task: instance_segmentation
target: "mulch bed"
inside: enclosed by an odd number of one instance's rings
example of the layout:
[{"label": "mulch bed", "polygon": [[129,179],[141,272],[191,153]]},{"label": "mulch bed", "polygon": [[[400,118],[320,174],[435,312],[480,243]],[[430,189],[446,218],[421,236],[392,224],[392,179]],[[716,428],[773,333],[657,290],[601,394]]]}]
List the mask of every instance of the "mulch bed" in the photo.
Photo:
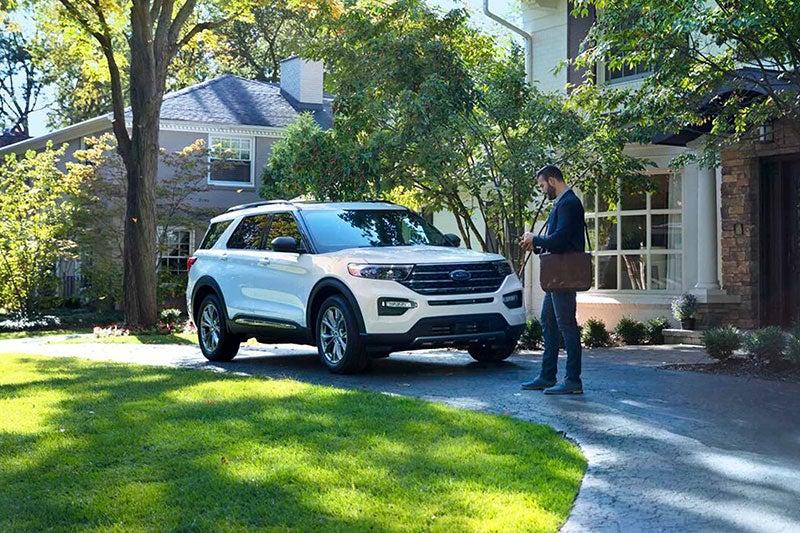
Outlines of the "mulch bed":
[{"label": "mulch bed", "polygon": [[724,361],[715,361],[707,363],[686,363],[664,364],[662,368],[674,370],[690,371],[758,378],[774,381],[800,383],[800,366],[792,365],[785,361],[774,362],[764,366],[755,364],[749,359],[742,357],[733,357]]}]

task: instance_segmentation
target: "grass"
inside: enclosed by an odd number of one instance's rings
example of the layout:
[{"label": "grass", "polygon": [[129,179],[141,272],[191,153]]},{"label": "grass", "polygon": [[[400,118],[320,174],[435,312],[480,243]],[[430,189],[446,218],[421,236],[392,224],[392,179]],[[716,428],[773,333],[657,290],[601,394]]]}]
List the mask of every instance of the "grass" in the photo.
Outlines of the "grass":
[{"label": "grass", "polygon": [[310,531],[461,531],[465,530],[554,531],[565,521],[586,467],[579,449],[547,427],[505,417],[459,410],[422,401],[361,391],[335,389],[286,380],[259,379],[200,371],[85,362],[70,359],[9,355],[0,357],[0,518],[0,531],[25,531],[89,529],[107,531],[152,530],[227,531],[250,529]]},{"label": "grass", "polygon": [[7,340],[28,338],[45,336],[74,334],[91,333],[93,329],[87,328],[83,329],[70,329],[48,330],[20,331],[4,332],[0,332],[0,340]]},{"label": "grass", "polygon": [[111,344],[173,344],[192,345],[197,344],[197,333],[176,333],[174,334],[155,334],[110,336],[100,337],[91,336],[62,339],[53,342],[59,344],[83,344],[88,343]]}]

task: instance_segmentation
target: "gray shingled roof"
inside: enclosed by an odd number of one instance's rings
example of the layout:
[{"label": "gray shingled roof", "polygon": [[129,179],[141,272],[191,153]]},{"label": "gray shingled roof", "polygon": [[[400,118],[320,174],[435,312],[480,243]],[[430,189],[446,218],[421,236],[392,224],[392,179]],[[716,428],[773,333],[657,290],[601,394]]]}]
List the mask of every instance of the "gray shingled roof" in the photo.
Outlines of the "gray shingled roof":
[{"label": "gray shingled roof", "polygon": [[278,84],[249,80],[232,75],[224,75],[164,96],[160,119],[166,120],[187,121],[258,126],[283,127],[289,125],[303,112],[311,112],[319,124],[324,128],[328,128],[332,125],[331,95],[325,94],[323,106],[310,106],[299,103],[281,91]]}]

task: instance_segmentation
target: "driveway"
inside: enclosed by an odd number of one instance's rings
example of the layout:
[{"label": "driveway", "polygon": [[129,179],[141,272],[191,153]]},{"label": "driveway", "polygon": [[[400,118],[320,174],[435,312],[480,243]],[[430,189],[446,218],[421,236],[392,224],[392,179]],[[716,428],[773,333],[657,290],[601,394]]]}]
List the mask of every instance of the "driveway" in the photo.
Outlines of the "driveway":
[{"label": "driveway", "polygon": [[562,531],[800,531],[800,385],[659,369],[661,362],[698,361],[704,358],[698,350],[684,347],[599,350],[584,352],[585,396],[555,397],[519,390],[519,383],[536,375],[540,366],[537,355],[517,355],[498,366],[477,364],[464,353],[444,350],[395,355],[376,362],[371,372],[356,376],[334,376],[323,370],[312,349],[296,346],[247,346],[232,363],[208,364],[193,346],[89,345],[46,345],[37,339],[0,342],[0,352],[20,351],[53,355],[66,355],[149,364],[196,367],[256,375],[287,378],[341,387],[360,388],[423,398],[465,408],[503,414],[550,425],[580,444],[590,464],[572,513]]}]

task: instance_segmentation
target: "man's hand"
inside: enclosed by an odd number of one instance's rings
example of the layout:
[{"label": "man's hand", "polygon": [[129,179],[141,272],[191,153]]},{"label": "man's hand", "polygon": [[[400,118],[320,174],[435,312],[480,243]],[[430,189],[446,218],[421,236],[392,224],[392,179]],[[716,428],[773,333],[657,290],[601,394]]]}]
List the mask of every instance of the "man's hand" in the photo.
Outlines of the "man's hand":
[{"label": "man's hand", "polygon": [[523,250],[530,251],[533,249],[533,244],[534,234],[530,232],[525,232],[521,238],[519,244]]}]

